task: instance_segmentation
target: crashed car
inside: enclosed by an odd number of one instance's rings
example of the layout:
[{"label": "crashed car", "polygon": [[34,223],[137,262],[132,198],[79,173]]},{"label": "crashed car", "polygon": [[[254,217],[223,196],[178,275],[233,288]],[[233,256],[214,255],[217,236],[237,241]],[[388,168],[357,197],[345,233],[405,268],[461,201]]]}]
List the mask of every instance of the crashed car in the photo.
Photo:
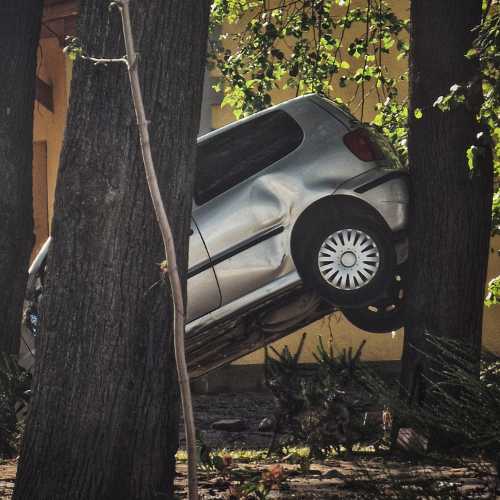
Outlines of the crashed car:
[{"label": "crashed car", "polygon": [[[407,256],[406,228],[409,196],[407,173],[384,137],[359,122],[349,112],[323,97],[314,94],[293,99],[199,137],[189,253],[187,320],[187,331],[212,324],[294,286],[305,286],[342,311],[353,324],[368,331],[380,332],[391,331],[402,325],[402,313],[404,266]],[[49,239],[30,267],[30,287],[35,287],[35,277],[40,275],[50,243]],[[31,332],[36,330],[37,313],[33,300],[27,314]],[[38,294],[42,284],[38,279]]]}]

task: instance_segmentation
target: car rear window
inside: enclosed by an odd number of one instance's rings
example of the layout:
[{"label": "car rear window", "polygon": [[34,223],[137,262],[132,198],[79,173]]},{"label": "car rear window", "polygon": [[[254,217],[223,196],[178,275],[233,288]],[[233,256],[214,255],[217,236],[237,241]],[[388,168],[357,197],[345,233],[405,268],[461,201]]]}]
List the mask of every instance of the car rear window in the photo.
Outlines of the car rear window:
[{"label": "car rear window", "polygon": [[276,110],[234,127],[205,141],[198,145],[195,185],[195,200],[198,205],[203,204],[234,186],[264,169],[287,155],[299,146],[303,139],[303,131],[297,122],[287,113],[281,110]]}]

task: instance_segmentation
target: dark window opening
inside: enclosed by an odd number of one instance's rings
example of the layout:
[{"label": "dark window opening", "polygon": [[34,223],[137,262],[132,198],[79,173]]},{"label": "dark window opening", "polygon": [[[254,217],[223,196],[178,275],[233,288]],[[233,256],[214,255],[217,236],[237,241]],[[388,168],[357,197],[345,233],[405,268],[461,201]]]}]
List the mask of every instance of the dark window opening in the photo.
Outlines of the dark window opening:
[{"label": "dark window opening", "polygon": [[283,111],[276,110],[237,126],[198,145],[195,187],[195,199],[197,204],[203,204],[286,156],[300,145],[303,139],[303,132],[300,126],[290,115]]}]

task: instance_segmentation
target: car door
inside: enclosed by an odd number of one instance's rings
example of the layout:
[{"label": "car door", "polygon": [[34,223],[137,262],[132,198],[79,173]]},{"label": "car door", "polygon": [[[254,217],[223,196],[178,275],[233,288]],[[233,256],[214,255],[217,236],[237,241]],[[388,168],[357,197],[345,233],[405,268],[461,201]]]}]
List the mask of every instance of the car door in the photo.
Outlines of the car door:
[{"label": "car door", "polygon": [[187,290],[187,323],[218,308],[221,303],[221,295],[215,274],[206,248],[198,228],[194,220],[192,220],[189,244],[189,256]]},{"label": "car door", "polygon": [[195,189],[195,203],[193,215],[209,252],[221,292],[222,306],[265,285],[278,276],[284,274],[291,263],[291,259],[286,260],[287,250],[284,235],[288,214],[283,198],[291,196],[281,176],[273,175],[272,166],[299,146],[303,137],[302,129],[292,117],[282,110],[262,114],[229,127],[218,133],[211,134],[199,143]]}]

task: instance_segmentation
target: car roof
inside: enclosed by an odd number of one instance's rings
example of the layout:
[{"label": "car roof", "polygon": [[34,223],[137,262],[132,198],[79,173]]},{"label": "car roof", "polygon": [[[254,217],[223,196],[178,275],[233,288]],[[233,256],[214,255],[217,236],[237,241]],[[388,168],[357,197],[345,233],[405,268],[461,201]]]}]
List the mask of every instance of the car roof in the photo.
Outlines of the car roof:
[{"label": "car roof", "polygon": [[317,103],[323,108],[326,104],[337,119],[343,120],[352,118],[336,104],[326,98],[314,93],[312,93],[290,99],[281,103],[257,112],[244,118],[235,121],[215,130],[198,137],[198,145],[214,137],[240,125],[246,123],[266,114],[280,109],[285,111],[296,104],[301,101],[309,101]]}]

